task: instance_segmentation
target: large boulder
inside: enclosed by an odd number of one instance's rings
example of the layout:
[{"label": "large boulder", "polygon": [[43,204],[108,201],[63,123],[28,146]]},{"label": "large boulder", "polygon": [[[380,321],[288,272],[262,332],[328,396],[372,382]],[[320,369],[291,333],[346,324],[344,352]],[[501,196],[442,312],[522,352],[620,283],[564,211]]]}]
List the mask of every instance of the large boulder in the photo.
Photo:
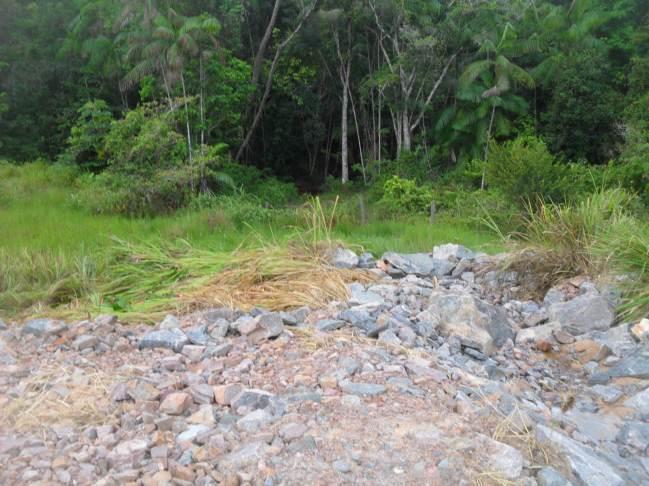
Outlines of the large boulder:
[{"label": "large boulder", "polygon": [[444,244],[433,247],[432,258],[439,260],[454,260],[471,259],[475,258],[475,253],[461,245],[455,244]]},{"label": "large boulder", "polygon": [[256,344],[266,340],[278,337],[284,330],[283,320],[280,314],[276,313],[265,313],[245,322],[238,326],[238,331],[243,335],[247,336],[249,343]]},{"label": "large boulder", "polygon": [[146,333],[139,341],[139,349],[146,349],[163,348],[170,349],[176,352],[181,352],[184,346],[189,343],[189,339],[182,330],[175,328],[173,329],[157,330]]},{"label": "large boulder", "polygon": [[439,277],[450,274],[455,266],[455,263],[447,259],[436,259],[432,255],[425,253],[403,254],[388,252],[382,256],[378,266],[391,276],[400,278],[410,274],[416,275],[420,277],[430,277],[435,276]]},{"label": "large boulder", "polygon": [[61,321],[49,319],[34,319],[27,322],[21,330],[21,334],[31,334],[35,336],[49,336],[61,334],[69,328]]},{"label": "large boulder", "polygon": [[487,355],[493,354],[495,350],[504,344],[507,339],[514,339],[513,325],[503,309],[485,302],[466,292],[436,290],[430,296],[428,308],[418,316],[419,320],[427,319],[442,337],[457,336],[464,346],[476,349]]},{"label": "large boulder", "polygon": [[577,297],[569,301],[552,304],[549,308],[549,319],[560,323],[563,330],[575,336],[594,331],[605,331],[609,329],[614,321],[615,315],[613,310],[605,298],[595,293],[589,293]]},{"label": "large boulder", "polygon": [[351,250],[345,248],[337,247],[329,252],[328,257],[330,264],[337,268],[345,269],[349,269],[356,268],[359,264],[359,258],[356,253]]}]

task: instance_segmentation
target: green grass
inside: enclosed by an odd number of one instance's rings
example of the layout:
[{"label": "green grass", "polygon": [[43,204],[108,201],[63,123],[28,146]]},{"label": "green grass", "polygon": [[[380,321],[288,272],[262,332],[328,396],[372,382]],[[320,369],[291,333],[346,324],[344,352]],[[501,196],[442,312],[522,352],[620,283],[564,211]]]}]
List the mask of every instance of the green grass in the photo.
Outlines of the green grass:
[{"label": "green grass", "polygon": [[[303,209],[283,210],[268,210],[233,199],[225,199],[215,208],[199,210],[184,210],[172,215],[149,218],[130,218],[118,215],[93,214],[80,207],[75,197],[79,183],[74,169],[54,166],[39,162],[18,167],[0,162],[0,315],[10,316],[34,312],[80,299],[96,304],[103,301],[100,289],[108,283],[125,276],[114,265],[116,255],[124,250],[124,243],[116,243],[116,239],[154,248],[162,246],[181,248],[189,247],[220,261],[227,260],[227,255],[241,246],[254,247],[269,241],[284,243],[308,226]],[[430,251],[435,244],[450,242],[462,243],[472,248],[490,252],[501,250],[502,246],[492,234],[481,232],[464,223],[441,220],[431,226],[424,218],[401,221],[371,221],[363,225],[351,223],[354,217],[347,214],[334,225],[331,237],[351,245],[360,246],[378,256],[386,251],[413,252]],[[333,198],[329,197],[326,211],[333,211]],[[137,277],[128,280],[129,286],[138,285]],[[170,282],[178,276],[171,271],[169,275]]]}]

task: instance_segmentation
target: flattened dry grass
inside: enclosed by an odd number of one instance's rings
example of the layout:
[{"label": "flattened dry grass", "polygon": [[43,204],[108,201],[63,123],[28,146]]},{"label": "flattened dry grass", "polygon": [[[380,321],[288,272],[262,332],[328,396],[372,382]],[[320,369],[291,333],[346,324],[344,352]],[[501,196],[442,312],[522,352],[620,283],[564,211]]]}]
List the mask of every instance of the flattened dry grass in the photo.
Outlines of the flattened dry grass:
[{"label": "flattened dry grass", "polygon": [[98,370],[84,370],[81,376],[78,368],[62,368],[58,366],[43,369],[20,383],[24,390],[19,396],[11,398],[3,405],[0,417],[0,427],[22,432],[38,431],[53,426],[84,426],[105,424],[110,417],[107,413],[110,406],[110,392],[112,385],[124,378]]}]

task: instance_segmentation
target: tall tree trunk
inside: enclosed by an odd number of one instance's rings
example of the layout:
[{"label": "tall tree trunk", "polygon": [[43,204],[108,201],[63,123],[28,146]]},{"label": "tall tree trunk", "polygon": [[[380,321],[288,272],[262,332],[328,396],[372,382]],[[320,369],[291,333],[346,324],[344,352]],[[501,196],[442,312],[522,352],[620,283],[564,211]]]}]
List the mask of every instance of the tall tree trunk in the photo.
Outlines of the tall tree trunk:
[{"label": "tall tree trunk", "polygon": [[488,160],[488,152],[491,135],[495,114],[496,107],[495,102],[492,106],[491,114],[487,132],[487,139],[485,144],[484,153],[484,162],[481,183],[481,190],[484,190],[485,186],[486,178],[486,172]]},{"label": "tall tree trunk", "polygon": [[252,80],[253,85],[256,86],[259,82],[260,78],[266,51],[272,37],[272,33],[275,27],[279,10],[281,4],[281,0],[275,0],[275,1],[271,17],[268,23],[263,37],[262,38],[253,63]]},{"label": "tall tree trunk", "polygon": [[187,134],[188,150],[190,169],[191,174],[190,183],[191,191],[194,192],[194,182],[193,173],[194,169],[193,164],[193,155],[192,146],[190,125],[188,107],[186,88],[183,71],[180,75],[181,80],[181,84],[183,92],[185,114],[186,118],[186,128]]},{"label": "tall tree trunk", "polygon": [[403,120],[402,125],[403,123],[403,142],[402,149],[407,152],[411,151],[412,143],[412,139],[411,130],[408,113],[405,108],[402,114]]},{"label": "tall tree trunk", "polygon": [[348,93],[349,73],[347,69],[344,75],[342,99],[341,118],[341,171],[342,175],[341,180],[344,185],[349,181],[348,138]]},{"label": "tall tree trunk", "polygon": [[275,53],[267,78],[263,95],[258,105],[251,125],[247,132],[245,137],[235,156],[235,160],[240,160],[244,152],[248,146],[253,135],[260,121],[271,91],[274,73],[277,67],[278,62],[282,52],[288,45],[301,29],[303,25],[310,16],[318,4],[319,0],[314,0],[312,4],[307,8],[304,14],[295,28],[289,35],[278,47]]}]

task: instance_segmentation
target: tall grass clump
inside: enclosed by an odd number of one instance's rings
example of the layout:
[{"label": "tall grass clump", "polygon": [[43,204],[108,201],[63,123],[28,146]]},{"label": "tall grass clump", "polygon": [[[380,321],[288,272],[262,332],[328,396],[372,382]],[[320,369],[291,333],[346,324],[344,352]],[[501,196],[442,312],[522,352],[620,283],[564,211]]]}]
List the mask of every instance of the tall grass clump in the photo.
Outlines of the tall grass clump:
[{"label": "tall grass clump", "polygon": [[609,246],[608,242],[611,234],[628,227],[634,227],[638,224],[630,212],[635,198],[621,188],[599,190],[578,202],[570,204],[556,204],[538,200],[536,205],[529,203],[522,230],[510,235],[516,249],[509,262],[509,268],[519,272],[527,289],[533,293],[542,293],[559,281],[577,275],[592,274],[603,270],[606,264],[606,259],[598,249]]}]

